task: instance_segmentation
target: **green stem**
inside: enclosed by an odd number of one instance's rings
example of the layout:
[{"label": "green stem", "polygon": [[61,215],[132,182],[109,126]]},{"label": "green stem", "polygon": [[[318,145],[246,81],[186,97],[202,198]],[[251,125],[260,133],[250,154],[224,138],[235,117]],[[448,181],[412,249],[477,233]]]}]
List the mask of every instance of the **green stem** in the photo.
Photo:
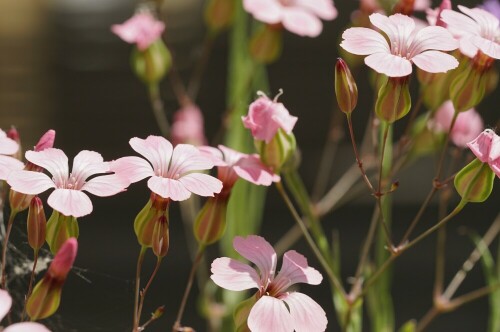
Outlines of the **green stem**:
[{"label": "green stem", "polygon": [[140,301],[138,309],[137,318],[138,316],[138,322],[140,325],[140,321],[143,307],[145,299],[147,292],[149,289],[151,284],[159,269],[162,259],[161,257],[158,257],[157,262],[148,282],[144,288],[140,293]]},{"label": "green stem", "polygon": [[8,246],[9,239],[15,217],[17,215],[17,211],[13,210],[12,210],[10,214],[6,231],[3,243],[2,255],[1,272],[1,288],[7,291],[6,265],[7,261],[6,258]]},{"label": "green stem", "polygon": [[135,287],[134,311],[133,316],[133,328],[132,332],[139,332],[139,325],[138,308],[139,304],[140,282],[140,278],[141,274],[142,266],[147,248],[146,246],[141,246],[141,249],[138,257],[137,264],[136,272]]},{"label": "green stem", "polygon": [[149,98],[150,102],[156,121],[161,133],[165,137],[169,137],[170,131],[170,126],[167,118],[166,113],[163,102],[161,98],[159,87],[159,83],[153,83],[148,86]]}]

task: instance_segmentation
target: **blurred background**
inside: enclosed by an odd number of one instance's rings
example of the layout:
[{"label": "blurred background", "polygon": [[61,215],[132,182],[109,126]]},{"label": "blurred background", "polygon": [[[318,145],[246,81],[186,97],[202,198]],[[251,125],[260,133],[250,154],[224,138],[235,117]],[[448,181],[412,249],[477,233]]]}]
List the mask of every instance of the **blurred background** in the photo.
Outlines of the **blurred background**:
[{"label": "blurred background", "polygon": [[[133,13],[137,2],[129,0],[0,0],[0,127],[5,130],[12,125],[17,126],[25,149],[31,149],[45,130],[56,129],[56,147],[63,149],[70,158],[83,149],[99,151],[107,161],[134,153],[127,143],[130,138],[160,133],[149,104],[146,89],[131,72],[129,58],[132,47],[111,33],[110,25],[126,21]],[[130,331],[133,302],[135,266],[139,248],[132,227],[135,216],[150,197],[144,181],[131,186],[126,193],[108,198],[93,198],[94,210],[91,215],[80,219],[79,255],[63,293],[62,305],[57,315],[45,322],[53,331]],[[272,96],[281,88],[286,92],[280,99],[299,120],[294,132],[302,152],[301,172],[308,186],[312,188],[321,154],[336,107],[333,86],[333,69],[338,53],[339,36],[349,22],[349,16],[359,2],[342,0],[335,3],[340,13],[336,20],[324,23],[324,32],[317,38],[303,38],[285,32],[283,55],[279,61],[269,66],[270,91],[265,91]],[[420,318],[431,307],[434,266],[434,236],[408,252],[396,265],[393,290],[398,326],[412,318]],[[151,312],[160,305],[166,305],[166,314],[147,331],[167,331],[171,328],[191,266],[178,207],[172,203],[170,250],[146,300],[144,312]],[[182,78],[187,80],[200,53],[205,30],[202,18],[204,0],[164,0],[161,13],[166,23],[165,40],[174,57],[176,68]],[[328,234],[337,229],[341,243],[343,280],[354,274],[360,247],[366,233],[373,206],[373,200],[367,192],[354,201],[327,215],[324,222]],[[473,249],[472,241],[459,230],[470,228],[483,234],[499,211],[499,185],[486,203],[479,205],[469,204],[462,215],[449,224],[446,275],[449,282]],[[197,101],[205,116],[207,138],[215,136],[225,108],[228,44],[227,35],[223,34],[215,41]],[[394,236],[399,239],[431,187],[430,180],[434,173],[435,159],[427,158],[401,173],[394,214]],[[486,297],[439,318],[430,326],[429,331],[486,331],[488,308]],[[270,188],[265,212],[262,234],[273,244],[294,223],[275,190]],[[354,115],[355,128],[361,138],[373,95],[366,81],[366,66],[357,74],[360,94],[359,106]],[[338,327],[326,283],[319,287],[304,287],[305,291],[319,302],[329,314],[329,331],[337,331]],[[332,185],[355,160],[346,135],[339,146],[331,180]],[[498,90],[479,106],[487,127],[495,127],[498,116]],[[196,287],[190,298],[183,322],[199,331],[207,330],[197,311],[197,292]],[[16,226],[14,243],[20,247],[17,255],[32,257],[25,243],[25,219],[23,215]],[[461,294],[485,285],[480,267],[476,267],[459,290]],[[171,88],[165,79],[161,92],[169,118],[178,107]],[[435,203],[425,214],[419,230],[436,220]],[[319,267],[305,243],[301,241],[293,248],[308,256],[312,266]],[[148,256],[144,268],[145,279],[154,267],[154,258]],[[209,250],[207,262],[218,256],[215,250]],[[462,1],[463,5],[474,6],[478,2]]]}]

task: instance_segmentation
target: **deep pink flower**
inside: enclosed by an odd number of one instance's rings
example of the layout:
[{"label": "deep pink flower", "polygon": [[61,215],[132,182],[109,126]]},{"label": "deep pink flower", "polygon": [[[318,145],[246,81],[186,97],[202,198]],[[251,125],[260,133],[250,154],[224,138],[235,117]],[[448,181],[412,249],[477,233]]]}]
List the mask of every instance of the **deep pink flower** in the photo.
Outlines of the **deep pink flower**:
[{"label": "deep pink flower", "polygon": [[202,196],[212,196],[222,190],[222,182],[211,176],[198,172],[204,170],[209,170],[214,166],[213,162],[195,147],[187,144],[180,144],[173,148],[171,143],[163,137],[157,136],[149,136],[145,139],[133,137],[129,142],[132,148],[148,160],[134,156],[124,157],[110,163],[111,169],[118,174],[127,178],[130,183],[136,182],[149,177],[148,184],[150,190],[164,198],[169,198],[175,201],[180,201],[188,199],[192,193]]},{"label": "deep pink flower", "polygon": [[291,286],[297,283],[305,283],[318,286],[322,280],[321,274],[315,269],[309,266],[305,257],[293,250],[284,253],[281,270],[276,275],[277,256],[272,246],[263,238],[259,236],[251,235],[246,238],[235,237],[233,244],[236,251],[245,258],[256,265],[257,269],[228,257],[224,257],[214,260],[211,267],[211,279],[219,286],[228,290],[239,291],[255,288],[259,289],[256,294],[257,301],[250,311],[247,323],[250,330],[254,332],[264,332],[271,331],[276,332],[307,331],[326,331],[327,319],[324,310],[312,299],[308,295],[288,290]]},{"label": "deep pink flower", "polygon": [[[459,113],[455,122],[453,129],[450,134],[451,141],[456,145],[463,148],[467,147],[467,143],[471,141],[479,135],[484,130],[484,124],[482,119],[478,112],[476,112],[474,108],[467,111]],[[455,112],[452,101],[447,101],[438,109],[430,126],[437,132],[448,132]]]},{"label": "deep pink flower", "polygon": [[245,10],[254,16],[255,19],[268,24],[277,24],[281,23],[288,30],[293,33],[303,36],[316,37],[322,32],[322,24],[320,19],[327,20],[334,20],[337,16],[337,11],[333,4],[332,0],[243,0],[243,5]]},{"label": "deep pink flower", "polygon": [[119,36],[124,41],[131,44],[136,44],[139,50],[143,51],[149,47],[155,41],[160,38],[165,28],[164,23],[155,19],[152,15],[146,12],[136,14],[122,24],[116,24],[111,27],[112,32]]},{"label": "deep pink flower", "polygon": [[[105,174],[110,172],[109,163],[103,161],[102,157],[98,152],[83,150],[74,157],[72,172],[69,174],[68,159],[62,150],[54,148],[49,148],[42,151],[27,151],[25,156],[28,161],[45,169],[51,174],[52,178],[43,173],[24,170],[11,172],[7,180],[12,189],[18,192],[31,195],[37,195],[51,188],[55,188],[48,198],[47,202],[52,208],[66,216],[73,216],[77,218],[91,213],[93,208],[90,199],[84,191],[103,197],[114,195],[125,190],[128,185],[127,181],[114,174]],[[86,181],[89,177],[93,178]]]},{"label": "deep pink flower", "polygon": [[298,119],[297,117],[291,116],[283,104],[270,99],[262,93],[261,96],[250,105],[248,115],[242,118],[244,127],[250,129],[254,138],[258,140],[265,140],[268,144],[276,134],[279,128],[283,129],[286,133],[290,134]]},{"label": "deep pink flower", "polygon": [[8,176],[11,171],[20,170],[24,168],[24,164],[20,161],[10,156],[14,154],[19,150],[19,144],[12,139],[8,137],[4,131],[0,129],[0,180],[6,180]]},{"label": "deep pink flower", "polygon": [[388,17],[381,14],[375,13],[369,16],[372,25],[383,31],[388,38],[389,44],[384,35],[372,29],[359,27],[347,29],[342,36],[344,40],[340,45],[348,52],[359,55],[368,55],[365,59],[365,63],[377,72],[392,77],[402,77],[412,74],[412,62],[422,70],[432,73],[446,72],[458,66],[458,61],[452,56],[440,51],[450,51],[458,48],[458,43],[447,30],[441,27],[432,26],[416,29],[414,20],[406,15],[396,14]]},{"label": "deep pink flower", "polygon": [[460,41],[460,51],[465,55],[471,58],[475,57],[478,50],[490,57],[496,59],[500,59],[500,34],[499,19],[492,14],[480,8],[475,8],[471,9],[460,5],[458,7],[464,14],[459,13],[452,10],[443,10],[441,15],[442,19],[447,25],[448,30]]},{"label": "deep pink flower", "polygon": [[259,185],[270,186],[273,182],[277,182],[281,179],[278,175],[274,174],[270,168],[262,163],[258,155],[256,154],[250,155],[239,152],[219,144],[218,149],[207,146],[199,147],[200,151],[211,158],[215,166],[218,166],[218,177],[223,183],[225,188],[228,187],[232,187],[237,180],[241,178],[254,184]]},{"label": "deep pink flower", "polygon": [[[9,326],[1,330],[4,332],[49,332],[51,331],[41,324],[33,322],[24,322],[20,323],[16,323]],[[12,305],[12,299],[8,292],[4,290],[0,289],[0,322],[9,311]]]},{"label": "deep pink flower", "polygon": [[205,137],[204,126],[204,121],[202,113],[196,105],[192,104],[188,104],[177,111],[174,115],[171,131],[171,136],[173,145],[182,144],[191,144],[197,146],[205,145],[207,141]]},{"label": "deep pink flower", "polygon": [[472,141],[467,144],[470,149],[479,160],[484,163],[488,163],[490,167],[495,173],[500,178],[500,138],[494,131],[490,129],[486,129],[476,138]]}]

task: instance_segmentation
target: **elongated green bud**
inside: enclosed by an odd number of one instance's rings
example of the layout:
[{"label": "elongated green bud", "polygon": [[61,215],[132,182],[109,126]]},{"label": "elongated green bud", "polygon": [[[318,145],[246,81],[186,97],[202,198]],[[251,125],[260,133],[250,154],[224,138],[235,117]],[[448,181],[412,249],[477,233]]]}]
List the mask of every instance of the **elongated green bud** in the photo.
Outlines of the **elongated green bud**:
[{"label": "elongated green bud", "polygon": [[452,82],[450,88],[450,99],[452,100],[454,107],[457,112],[464,112],[478,105],[482,100],[484,96],[488,79],[484,74],[484,72],[480,71],[470,65],[457,75],[457,76]]},{"label": "elongated green bud", "polygon": [[153,243],[153,235],[157,221],[163,215],[167,215],[167,211],[169,203],[169,199],[162,198],[161,196],[151,193],[150,199],[144,207],[138,214],[135,219],[134,224],[134,230],[136,234],[139,244],[146,247],[152,247]]},{"label": "elongated green bud", "polygon": [[78,238],[79,232],[79,226],[76,218],[72,216],[66,216],[54,210],[46,225],[46,240],[49,246],[52,253],[56,254],[64,243],[71,238]]},{"label": "elongated green bud", "polygon": [[38,250],[42,247],[45,242],[46,234],[46,217],[44,211],[43,204],[41,200],[37,195],[31,201],[29,208],[27,220],[27,227],[28,243],[34,250]]},{"label": "elongated green bud", "polygon": [[338,58],[335,68],[335,91],[337,102],[341,111],[347,114],[349,114],[353,111],[356,106],[358,98],[358,91],[356,83],[353,77],[349,68],[343,59]]},{"label": "elongated green bud", "polygon": [[385,83],[379,88],[378,97],[376,102],[375,111],[378,118],[390,124],[402,118],[410,111],[411,105],[411,98],[409,90],[409,77],[388,77]]},{"label": "elongated green bud", "polygon": [[454,184],[457,191],[464,201],[469,202],[483,202],[489,197],[492,191],[494,182],[495,176],[488,163],[483,163],[478,159],[476,158],[455,175]]},{"label": "elongated green bud", "polygon": [[195,236],[200,245],[208,245],[214,243],[220,239],[225,232],[226,224],[226,215],[228,203],[230,195],[225,193],[223,188],[223,192],[213,197],[208,198],[205,204],[197,216],[193,228]]}]

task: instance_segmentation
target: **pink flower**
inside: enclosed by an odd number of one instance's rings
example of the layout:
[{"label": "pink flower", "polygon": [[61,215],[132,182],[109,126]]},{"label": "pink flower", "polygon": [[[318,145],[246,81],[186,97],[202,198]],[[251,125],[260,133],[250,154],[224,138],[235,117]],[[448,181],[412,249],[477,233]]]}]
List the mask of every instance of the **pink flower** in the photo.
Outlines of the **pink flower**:
[{"label": "pink flower", "polygon": [[251,235],[246,238],[236,237],[233,242],[233,246],[238,253],[256,265],[257,270],[248,265],[227,257],[218,258],[212,263],[211,270],[212,274],[211,279],[219,286],[232,291],[240,291],[255,288],[259,289],[256,294],[257,301],[253,306],[249,314],[247,323],[250,330],[254,332],[271,331],[275,332],[306,331],[325,331],[327,324],[326,314],[322,308],[312,299],[308,295],[288,290],[291,286],[297,283],[305,283],[318,286],[322,280],[321,274],[315,269],[308,266],[306,258],[295,251],[288,251],[284,254],[282,266],[280,272],[275,275],[277,260],[277,256],[271,245],[263,237]]},{"label": "pink flower", "polygon": [[472,141],[467,144],[470,149],[479,160],[484,163],[488,163],[490,167],[497,176],[500,177],[500,138],[495,132],[490,129],[486,129],[476,138]]},{"label": "pink flower", "polygon": [[[4,332],[51,332],[46,327],[41,324],[33,322],[25,322],[13,324],[1,330]],[[8,292],[4,290],[0,289],[0,322],[9,311],[12,305],[12,299]]]},{"label": "pink flower", "polygon": [[269,186],[274,182],[278,182],[281,178],[272,172],[272,170],[261,162],[259,156],[255,154],[250,155],[239,152],[219,144],[218,149],[208,146],[204,146],[199,148],[201,152],[211,158],[215,165],[218,166],[218,178],[224,183],[224,188],[233,186],[236,181],[241,178],[254,184],[259,185]]},{"label": "pink flower", "polygon": [[429,24],[433,26],[440,26],[445,28],[447,27],[446,23],[443,22],[441,16],[442,11],[446,9],[451,9],[452,7],[451,0],[443,0],[440,6],[436,8],[432,9],[433,8],[428,8],[426,11],[426,18]]},{"label": "pink flower", "polygon": [[452,10],[443,10],[441,15],[442,19],[447,25],[448,30],[460,41],[460,51],[465,55],[471,58],[475,57],[478,50],[490,57],[496,59],[500,59],[500,31],[498,18],[492,14],[480,8],[475,8],[471,9],[460,5],[458,7],[464,14],[459,13]]},{"label": "pink flower", "polygon": [[329,20],[334,20],[337,16],[337,11],[333,4],[332,0],[243,0],[244,9],[249,13],[253,15],[255,19],[268,24],[277,24],[282,23],[285,28],[291,32],[303,36],[316,37],[322,32],[322,24],[320,19]]},{"label": "pink flower", "polygon": [[133,138],[129,141],[132,148],[148,160],[133,156],[121,158],[111,163],[111,169],[122,176],[127,178],[129,182],[133,183],[149,177],[148,184],[150,190],[164,198],[169,198],[175,201],[180,201],[188,199],[192,193],[202,196],[212,196],[222,190],[222,182],[211,176],[197,172],[211,169],[214,165],[212,161],[192,145],[180,144],[173,148],[171,143],[163,137],[157,136],[149,136],[145,139]]},{"label": "pink flower", "polygon": [[[460,147],[465,148],[468,142],[472,141],[475,138],[484,130],[484,124],[482,118],[474,109],[467,110],[469,111],[459,113],[455,122],[453,129],[450,134],[450,138],[454,144]],[[448,132],[455,112],[452,101],[447,101],[438,109],[435,115],[431,126],[435,131],[442,132]]]},{"label": "pink flower", "polygon": [[206,141],[204,129],[204,121],[203,116],[199,108],[193,104],[189,104],[183,107],[174,114],[174,119],[172,125],[171,132],[172,142],[174,145],[181,144],[191,144],[197,146],[206,144]]},{"label": "pink flower", "polygon": [[0,129],[0,180],[6,180],[8,176],[11,171],[20,170],[24,168],[24,164],[17,159],[9,156],[15,154],[19,149],[19,144],[12,139],[8,137],[4,131]]},{"label": "pink flower", "polygon": [[[54,148],[49,148],[42,151],[27,151],[25,156],[28,161],[45,169],[51,174],[52,178],[42,173],[24,170],[12,172],[7,180],[12,189],[18,192],[30,195],[37,195],[51,188],[55,188],[48,198],[48,203],[52,208],[66,216],[73,216],[77,218],[91,213],[93,208],[90,199],[84,191],[103,197],[114,195],[125,190],[128,184],[125,180],[115,174],[104,174],[111,172],[108,163],[104,162],[102,157],[98,152],[83,150],[74,157],[72,172],[69,174],[68,159],[62,150]],[[86,181],[89,177],[93,179]]]},{"label": "pink flower", "polygon": [[261,97],[254,101],[249,107],[249,111],[247,116],[242,118],[244,127],[250,129],[254,138],[258,140],[265,140],[267,144],[273,139],[279,128],[283,129],[286,133],[290,134],[298,119],[297,117],[291,116],[283,104],[270,99],[262,93]]},{"label": "pink flower", "polygon": [[365,59],[365,64],[380,73],[392,77],[402,77],[412,74],[412,62],[422,70],[432,73],[446,72],[458,66],[458,62],[453,56],[439,51],[450,51],[457,48],[458,44],[447,30],[441,27],[431,26],[417,30],[413,19],[400,13],[388,17],[382,14],[374,13],[369,17],[372,24],[384,32],[390,42],[380,33],[372,29],[359,27],[347,29],[342,36],[344,40],[340,45],[348,52],[359,55],[368,55]]},{"label": "pink flower", "polygon": [[138,13],[122,24],[116,24],[111,27],[112,32],[119,36],[124,41],[131,44],[136,44],[139,50],[144,51],[155,41],[160,38],[165,28],[164,23],[155,19],[152,15],[146,12]]}]

